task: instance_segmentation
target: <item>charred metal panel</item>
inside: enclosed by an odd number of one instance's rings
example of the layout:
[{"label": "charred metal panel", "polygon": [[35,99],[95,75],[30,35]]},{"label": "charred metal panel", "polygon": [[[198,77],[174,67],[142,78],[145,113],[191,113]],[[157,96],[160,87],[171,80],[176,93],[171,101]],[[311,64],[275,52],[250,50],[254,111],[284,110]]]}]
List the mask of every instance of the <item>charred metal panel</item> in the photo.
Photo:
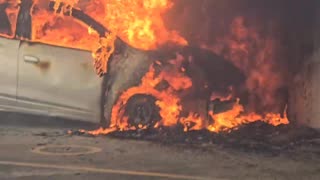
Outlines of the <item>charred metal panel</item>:
[{"label": "charred metal panel", "polygon": [[109,70],[106,76],[104,84],[106,92],[103,94],[104,98],[104,117],[100,122],[105,126],[109,126],[110,121],[112,113],[112,108],[116,103],[120,95],[125,91],[131,87],[138,86],[142,78],[149,69],[149,68],[154,61],[154,59],[146,52],[138,50],[129,46],[125,46],[122,50],[121,54],[113,56],[113,59],[109,61]]}]

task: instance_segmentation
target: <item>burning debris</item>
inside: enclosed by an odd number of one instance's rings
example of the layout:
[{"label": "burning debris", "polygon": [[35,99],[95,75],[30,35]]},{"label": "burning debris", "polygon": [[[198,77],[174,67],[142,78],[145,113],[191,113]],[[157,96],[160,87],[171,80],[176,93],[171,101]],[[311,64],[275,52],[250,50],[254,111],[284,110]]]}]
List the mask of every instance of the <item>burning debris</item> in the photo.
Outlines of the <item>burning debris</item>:
[{"label": "burning debris", "polygon": [[[102,128],[92,131],[83,131],[91,135],[107,134],[119,131],[127,131],[152,130],[165,128],[180,127],[184,132],[197,131],[205,131],[217,133],[229,132],[243,125],[260,121],[273,126],[285,125],[289,123],[287,112],[288,100],[288,87],[289,67],[284,54],[285,48],[278,36],[279,22],[273,18],[253,17],[243,9],[237,9],[238,3],[230,7],[233,11],[223,16],[216,14],[212,16],[215,23],[222,26],[214,26],[208,22],[208,17],[203,17],[203,22],[193,22],[192,18],[185,17],[188,22],[198,24],[198,34],[192,36],[183,30],[185,20],[178,23],[180,28],[169,29],[166,24],[165,17],[179,12],[179,8],[176,4],[183,6],[183,2],[166,0],[123,0],[67,1],[58,0],[54,1],[34,1],[32,6],[33,28],[31,41],[51,43],[56,45],[58,40],[61,46],[88,50],[93,52],[94,64],[97,74],[105,78],[105,87]],[[196,6],[188,13],[188,7],[195,4],[190,2],[189,6],[185,6],[184,16],[194,15],[197,10],[204,10],[199,14],[211,17],[207,10]],[[219,8],[223,8],[225,4],[221,2],[214,4]],[[210,3],[202,0],[200,4]],[[217,23],[217,17],[222,22]],[[33,2],[27,0],[23,2]]]},{"label": "burning debris", "polygon": [[183,147],[183,149],[194,148],[199,150],[210,151],[214,148],[222,148],[225,150],[238,151],[268,155],[291,155],[297,152],[307,152],[315,155],[319,155],[320,140],[320,133],[316,130],[305,127],[298,127],[291,124],[275,126],[259,121],[253,122],[253,123],[241,125],[236,128],[229,131],[223,131],[218,133],[207,130],[188,131],[188,133],[183,132],[183,127],[164,127],[153,129],[145,129],[121,131],[117,131],[113,129],[106,130],[101,128],[100,131],[93,131],[89,135],[87,131],[81,131],[77,130],[69,132],[69,135],[97,137],[97,135],[106,134],[110,137],[120,139],[126,139],[150,141],[164,145]]}]

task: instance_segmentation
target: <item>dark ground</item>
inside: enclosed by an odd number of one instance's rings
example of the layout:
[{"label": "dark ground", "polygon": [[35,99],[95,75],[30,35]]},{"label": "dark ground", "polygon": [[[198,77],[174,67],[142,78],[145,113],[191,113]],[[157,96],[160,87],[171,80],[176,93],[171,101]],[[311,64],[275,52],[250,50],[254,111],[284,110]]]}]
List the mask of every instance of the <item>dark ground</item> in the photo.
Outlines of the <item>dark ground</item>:
[{"label": "dark ground", "polygon": [[[317,131],[302,128],[298,131],[295,127],[287,126],[275,128],[259,123],[251,124],[231,133],[211,134],[205,131],[187,134],[177,133],[173,130],[163,130],[151,133],[140,132],[122,133],[115,133],[109,136],[92,137],[84,135],[70,135],[66,132],[71,129],[91,129],[97,126],[93,124],[75,122],[54,118],[38,117],[6,113],[0,113],[0,180],[7,180],[72,180],[93,179],[97,180],[114,179],[201,179],[306,179],[320,179],[320,137]],[[84,152],[83,147],[71,147],[77,145],[97,148],[99,152],[88,154],[73,155],[78,150]],[[44,148],[52,145],[62,145],[70,147],[65,149],[46,148],[49,153],[45,154],[38,153],[37,148]],[[70,153],[66,155],[60,155],[56,153]]]}]

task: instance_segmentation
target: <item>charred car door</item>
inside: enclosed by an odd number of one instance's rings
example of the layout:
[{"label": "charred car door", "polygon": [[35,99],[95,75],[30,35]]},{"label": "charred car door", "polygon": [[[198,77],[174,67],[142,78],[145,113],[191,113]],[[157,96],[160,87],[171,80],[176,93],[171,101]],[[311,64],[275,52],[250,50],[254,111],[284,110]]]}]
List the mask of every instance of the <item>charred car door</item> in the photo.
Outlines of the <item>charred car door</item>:
[{"label": "charred car door", "polygon": [[0,109],[9,110],[16,108],[16,104],[17,82],[17,57],[19,46],[20,41],[13,38],[14,33],[12,29],[12,25],[9,20],[8,14],[6,13],[6,9],[8,6],[7,2],[0,5],[0,85],[1,83],[0,92]]},{"label": "charred car door", "polygon": [[[92,57],[90,52],[81,50],[63,47],[58,46],[59,41],[55,44],[50,44],[26,41],[22,41],[20,46],[18,59],[19,63],[18,84],[18,91],[17,96],[19,105],[24,107],[31,111],[47,114],[51,116],[57,116],[88,121],[99,122],[99,111],[101,91],[101,84],[102,80],[96,75],[92,66]],[[33,27],[29,20],[29,24],[25,25]]]}]

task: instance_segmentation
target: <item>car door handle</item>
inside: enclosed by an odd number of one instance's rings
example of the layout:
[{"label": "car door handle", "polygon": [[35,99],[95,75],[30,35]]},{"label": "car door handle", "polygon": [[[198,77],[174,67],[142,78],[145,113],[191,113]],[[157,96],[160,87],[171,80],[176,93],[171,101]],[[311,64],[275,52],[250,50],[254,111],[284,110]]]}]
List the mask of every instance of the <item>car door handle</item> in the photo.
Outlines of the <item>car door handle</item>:
[{"label": "car door handle", "polygon": [[40,62],[39,58],[32,56],[25,55],[24,57],[24,61],[28,63],[31,63],[36,64]]}]

